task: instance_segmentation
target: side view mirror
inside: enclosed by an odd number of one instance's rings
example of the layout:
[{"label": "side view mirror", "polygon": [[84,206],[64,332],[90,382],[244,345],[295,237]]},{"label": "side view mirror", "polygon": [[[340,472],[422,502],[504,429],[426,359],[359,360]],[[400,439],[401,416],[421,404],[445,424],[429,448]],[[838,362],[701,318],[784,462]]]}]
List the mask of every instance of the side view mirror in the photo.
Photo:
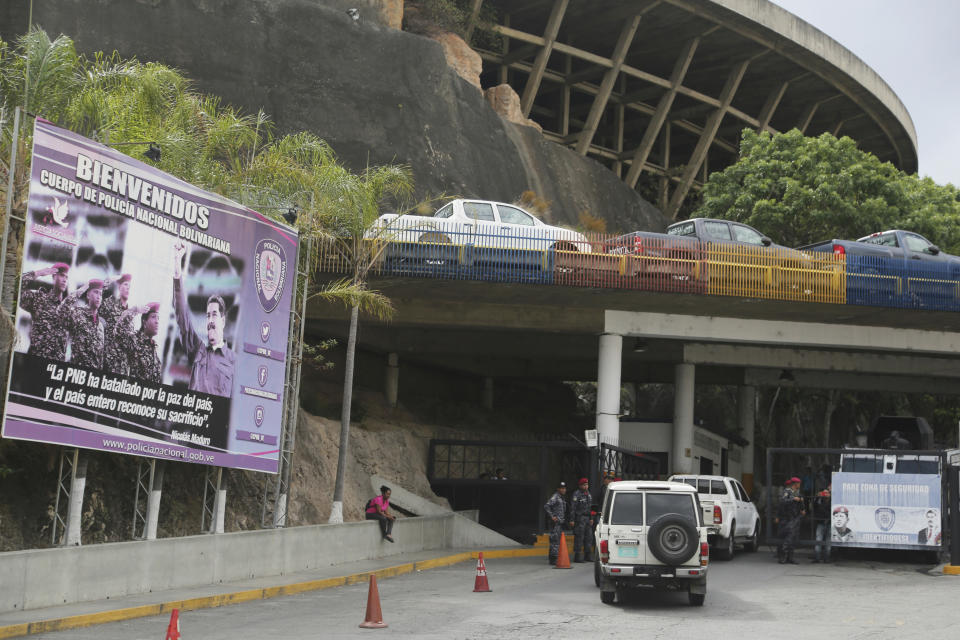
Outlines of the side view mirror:
[{"label": "side view mirror", "polygon": [[928,248],[929,253],[932,255],[937,255],[941,252],[940,248],[936,245],[930,245]]},{"label": "side view mirror", "polygon": [[761,243],[765,246],[768,247],[772,244],[772,240],[768,237],[764,235],[761,239]]}]

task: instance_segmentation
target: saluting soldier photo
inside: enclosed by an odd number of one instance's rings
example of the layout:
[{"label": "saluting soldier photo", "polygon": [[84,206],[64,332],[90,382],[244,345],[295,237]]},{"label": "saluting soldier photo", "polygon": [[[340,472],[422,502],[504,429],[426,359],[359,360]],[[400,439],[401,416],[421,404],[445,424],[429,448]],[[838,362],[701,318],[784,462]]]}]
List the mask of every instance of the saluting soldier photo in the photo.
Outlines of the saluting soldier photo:
[{"label": "saluting soldier photo", "polygon": [[104,368],[112,373],[125,375],[129,373],[129,368],[127,354],[120,346],[115,334],[120,316],[127,310],[132,277],[128,272],[120,276],[113,284],[113,295],[106,296],[109,290],[106,284],[104,290],[104,299],[101,305],[100,316],[104,321],[105,337]]},{"label": "saluting soldier photo", "polygon": [[[71,340],[71,351],[70,362],[78,365],[95,369],[102,369],[104,346],[104,321],[98,314],[101,304],[104,281],[99,279],[91,279],[87,284],[69,295],[60,305],[59,319],[68,332]],[[77,301],[81,297],[85,301]]]},{"label": "saluting soldier photo", "polygon": [[[114,335],[117,350],[123,352],[128,363],[128,372],[130,376],[158,384],[162,381],[162,364],[157,352],[156,336],[159,328],[159,302],[151,302],[145,305],[131,308],[124,311],[118,320]],[[133,320],[136,315],[140,315],[140,328],[135,331],[133,327]]]},{"label": "saluting soldier photo", "polygon": [[[35,271],[26,271],[21,278],[21,290],[19,307],[31,315],[31,326],[29,336],[30,345],[26,353],[46,358],[63,361],[66,354],[67,332],[61,323],[58,316],[61,304],[67,296],[69,264],[59,262],[49,267]],[[52,274],[53,287],[45,286],[33,290],[27,287],[38,278]]]}]

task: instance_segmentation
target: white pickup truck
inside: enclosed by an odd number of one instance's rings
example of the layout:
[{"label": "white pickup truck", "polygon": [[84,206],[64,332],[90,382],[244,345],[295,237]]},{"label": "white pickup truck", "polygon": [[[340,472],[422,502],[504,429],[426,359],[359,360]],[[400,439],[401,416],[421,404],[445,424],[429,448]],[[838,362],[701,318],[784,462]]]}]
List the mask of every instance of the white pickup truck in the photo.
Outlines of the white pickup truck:
[{"label": "white pickup truck", "polygon": [[544,251],[551,249],[590,253],[592,247],[583,234],[572,230],[548,225],[516,205],[480,200],[456,199],[446,204],[430,216],[387,214],[380,216],[367,236],[395,242],[433,243],[459,246],[470,245],[487,248]]},{"label": "white pickup truck", "polygon": [[745,551],[756,551],[759,547],[760,522],[759,513],[742,486],[736,479],[724,476],[692,475],[675,475],[668,478],[672,481],[685,483],[696,488],[703,513],[703,520],[710,530],[708,538],[718,558],[729,560],[734,554],[735,544],[743,544]]}]

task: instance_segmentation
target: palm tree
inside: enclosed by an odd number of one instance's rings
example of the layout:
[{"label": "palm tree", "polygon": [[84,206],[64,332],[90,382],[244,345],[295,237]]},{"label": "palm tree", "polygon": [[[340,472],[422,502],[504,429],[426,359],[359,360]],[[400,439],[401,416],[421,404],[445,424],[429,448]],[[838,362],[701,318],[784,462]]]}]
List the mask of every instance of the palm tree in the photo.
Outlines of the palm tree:
[{"label": "palm tree", "polygon": [[389,299],[367,286],[368,276],[384,249],[384,245],[371,236],[371,231],[385,201],[390,200],[405,202],[413,192],[412,174],[407,166],[388,165],[377,167],[369,167],[358,176],[344,169],[332,172],[328,190],[317,208],[317,213],[324,222],[323,230],[316,235],[326,250],[325,255],[340,264],[351,275],[330,284],[316,292],[311,297],[345,304],[351,311],[345,363],[338,460],[332,508],[328,522],[343,523],[343,490],[348,451],[357,327],[360,311],[384,320],[393,314],[393,306]]}]

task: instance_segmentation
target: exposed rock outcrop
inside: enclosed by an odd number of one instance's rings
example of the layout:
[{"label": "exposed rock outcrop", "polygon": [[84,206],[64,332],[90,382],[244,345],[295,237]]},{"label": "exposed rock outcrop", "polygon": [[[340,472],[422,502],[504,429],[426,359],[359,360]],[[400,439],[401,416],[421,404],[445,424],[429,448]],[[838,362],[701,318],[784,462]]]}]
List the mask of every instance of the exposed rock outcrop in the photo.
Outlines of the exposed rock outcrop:
[{"label": "exposed rock outcrop", "polygon": [[508,121],[518,124],[535,128],[538,132],[542,132],[542,127],[531,119],[525,118],[521,110],[519,97],[514,89],[508,84],[503,84],[487,89],[483,94],[495,112]]},{"label": "exposed rock outcrop", "polygon": [[430,37],[440,43],[443,48],[448,66],[462,78],[479,89],[481,88],[480,77],[482,70],[482,57],[477,53],[459,36],[452,33],[446,32]]}]

